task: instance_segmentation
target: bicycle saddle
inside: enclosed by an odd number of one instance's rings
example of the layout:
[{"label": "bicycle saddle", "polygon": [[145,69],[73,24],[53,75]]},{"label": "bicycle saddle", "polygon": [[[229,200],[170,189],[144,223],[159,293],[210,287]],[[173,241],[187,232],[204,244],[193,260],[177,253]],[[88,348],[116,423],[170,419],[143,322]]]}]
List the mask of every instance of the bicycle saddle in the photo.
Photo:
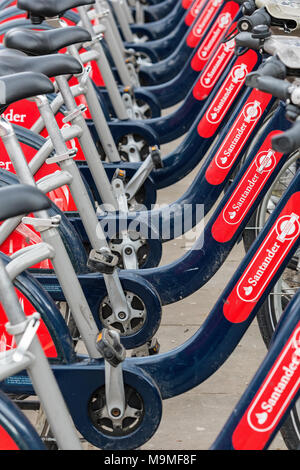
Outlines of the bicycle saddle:
[{"label": "bicycle saddle", "polygon": [[34,187],[27,185],[19,184],[15,184],[0,188],[0,221],[16,216],[50,208],[51,202],[41,191]]},{"label": "bicycle saddle", "polygon": [[13,28],[6,33],[4,40],[4,45],[9,48],[14,49],[24,52],[29,55],[41,55],[52,54],[70,45],[87,42],[91,40],[91,37],[87,30],[76,26],[66,28],[43,31],[37,31],[24,28]]},{"label": "bicycle saddle", "polygon": [[55,17],[61,15],[66,11],[73,8],[84,5],[91,5],[95,3],[95,0],[33,0],[18,0],[17,4],[18,8],[29,12],[34,15],[41,17]]},{"label": "bicycle saddle", "polygon": [[25,72],[32,72],[41,73],[49,77],[53,77],[61,75],[69,75],[80,74],[82,71],[82,66],[76,59],[71,56],[59,54],[56,54],[31,57],[19,51],[10,49],[0,50],[0,76],[16,73]]},{"label": "bicycle saddle", "polygon": [[54,87],[51,81],[43,74],[30,72],[14,73],[15,74],[2,76],[0,79],[0,114],[2,114],[9,105],[17,101],[39,95],[54,93]]},{"label": "bicycle saddle", "polygon": [[271,55],[277,55],[278,57],[285,66],[291,69],[300,69],[300,38],[293,36],[279,36],[274,35],[270,38],[264,42],[264,50]]}]

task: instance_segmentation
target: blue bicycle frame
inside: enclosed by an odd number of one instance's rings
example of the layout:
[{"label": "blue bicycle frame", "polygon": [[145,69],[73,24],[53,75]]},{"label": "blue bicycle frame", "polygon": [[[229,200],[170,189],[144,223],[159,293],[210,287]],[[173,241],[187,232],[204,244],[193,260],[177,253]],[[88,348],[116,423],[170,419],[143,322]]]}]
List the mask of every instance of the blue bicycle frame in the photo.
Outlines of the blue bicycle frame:
[{"label": "blue bicycle frame", "polygon": [[[175,151],[163,158],[163,168],[152,172],[151,177],[154,181],[157,189],[161,189],[176,183],[187,175],[201,160],[213,142],[217,134],[226,126],[226,132],[230,131],[227,122],[228,116],[240,106],[241,100],[246,99],[246,93],[243,97],[244,85],[244,81],[246,77],[246,70],[249,72],[257,68],[261,61],[261,57],[253,51],[250,51],[241,58],[234,58],[225,69],[221,67],[209,87],[203,87],[202,80],[196,82],[193,93],[199,103],[201,102],[200,111],[192,126],[184,139]],[[210,107],[213,108],[215,104],[219,105],[223,99],[223,93],[226,94],[226,90],[228,83],[231,88],[234,78],[232,74],[236,70],[244,71],[238,83],[230,97],[230,104],[223,109],[223,113],[215,127],[209,136],[203,128],[203,134],[199,134],[199,124],[204,128],[210,125],[205,117],[209,111]],[[90,185],[89,168],[83,163],[81,166],[81,170]],[[210,66],[202,77],[203,78],[209,77],[210,72]],[[104,164],[106,168],[112,166],[112,164]],[[228,57],[231,57],[232,52],[228,52]],[[126,165],[121,165],[123,169],[126,169]],[[137,170],[140,164],[135,164]],[[174,137],[176,130],[171,136]],[[225,61],[224,67],[228,64]],[[223,73],[219,79],[221,72]]]},{"label": "blue bicycle frame", "polygon": [[[240,99],[240,105],[236,107],[226,125],[217,123],[212,129],[207,131],[207,125],[209,125],[207,118],[215,107],[216,103],[220,103],[223,99],[222,93],[217,93],[214,99],[205,108],[198,123],[193,126],[189,135],[192,136],[189,141],[188,153],[180,152],[180,163],[189,162],[187,156],[192,155],[200,161],[201,157],[207,151],[214,140],[216,132],[222,129],[212,150],[207,157],[206,161],[199,171],[199,172],[193,183],[180,199],[160,210],[148,212],[142,212],[138,215],[137,220],[144,221],[149,221],[153,220],[156,226],[162,240],[165,241],[175,238],[179,235],[177,231],[178,227],[194,227],[201,219],[210,210],[222,191],[225,187],[233,171],[252,141],[246,138],[242,146],[237,147],[232,154],[232,165],[222,180],[217,183],[206,176],[211,167],[220,147],[226,137],[235,127],[235,122],[244,111],[245,107],[249,107],[254,100],[252,92],[248,89],[244,93]],[[253,138],[259,130],[259,125],[268,113],[275,99],[270,99],[264,108],[262,107],[260,116],[253,126],[251,126],[251,137]],[[83,238],[85,239],[83,227],[79,218],[74,219],[72,215],[72,221]],[[102,219],[103,225],[113,220],[117,223],[115,215],[112,214]],[[184,210],[189,204],[190,210],[187,220],[183,221]],[[164,227],[168,227],[168,234],[167,239],[162,232]],[[199,204],[204,204],[204,211],[198,212]],[[229,88],[228,85],[229,80],[225,83],[221,92]],[[129,214],[130,222],[136,216]],[[217,168],[213,170],[217,174],[219,170]],[[184,171],[180,171],[181,176],[185,174]],[[120,214],[116,217],[120,220]],[[251,58],[257,59],[256,55]],[[188,142],[186,138],[184,142]],[[165,171],[169,171],[168,167]],[[235,91],[239,94],[238,90]]]},{"label": "blue bicycle frame", "polygon": [[[172,54],[182,40],[186,33],[189,29],[191,25],[190,21],[186,21],[186,17],[190,18],[189,17],[189,12],[180,18],[177,23],[168,34],[165,34],[164,37],[154,40],[147,41],[146,44],[147,48],[150,47],[154,51],[155,51],[160,61],[166,58]],[[142,42],[141,44],[142,49],[140,49],[140,44],[132,43],[125,42],[125,48],[133,48],[137,51],[144,51],[143,46]],[[204,1],[203,4],[207,2]]]},{"label": "blue bicycle frame", "polygon": [[[178,103],[184,99],[190,91],[196,78],[200,78],[199,73],[202,70],[195,66],[194,67],[194,62],[198,55],[199,50],[201,50],[201,45],[196,49],[191,61],[188,61],[174,78],[162,84],[148,86],[144,86],[143,89],[149,91],[151,95],[156,97],[162,109],[170,107]],[[237,20],[240,16],[240,12],[234,19]],[[220,51],[221,55],[224,51]],[[208,68],[209,64],[205,67]],[[228,47],[230,48],[229,42]]]},{"label": "blue bicycle frame", "polygon": [[210,28],[219,14],[224,2],[221,1],[217,3],[212,0],[209,0],[205,7],[189,29],[177,47],[169,57],[156,63],[146,66],[140,66],[139,75],[142,85],[156,85],[168,81],[176,76],[181,68],[185,66],[186,62],[190,60],[194,52],[194,48],[199,45],[200,41],[204,40],[209,31]]},{"label": "blue bicycle frame", "polygon": [[[268,178],[261,187],[257,187],[258,192],[254,193],[255,197],[250,206],[244,206],[243,217],[235,223],[232,221],[227,224],[229,232],[226,240],[221,239],[215,232],[220,224],[220,232],[225,234],[225,224],[222,214],[224,210],[228,205],[228,201],[239,199],[240,184],[251,171],[256,168],[256,160],[262,152],[269,151],[270,145],[270,139],[274,132],[281,132],[289,127],[289,123],[285,120],[283,105],[280,106],[268,123],[257,143],[250,153],[231,185],[206,226],[203,234],[188,253],[178,260],[168,265],[153,269],[140,270],[139,275],[151,283],[159,294],[163,305],[178,301],[190,295],[201,287],[215,274],[239,239],[251,216],[287,157],[276,154],[277,161],[269,175],[267,171]],[[57,283],[51,276],[41,276],[40,280],[49,292],[58,300]],[[81,282],[89,292],[92,288],[94,279],[88,280],[88,276],[82,276]],[[260,92],[254,91],[248,103],[255,97],[254,101],[269,96]],[[217,158],[213,158],[211,162],[206,167],[206,178],[215,163]],[[220,173],[217,179],[225,177],[231,169],[225,168]],[[233,168],[235,156],[231,162]],[[217,188],[220,182],[212,187]],[[228,134],[230,140],[232,134]],[[209,197],[207,189],[206,196]]]},{"label": "blue bicycle frame", "polygon": [[272,343],[268,352],[250,383],[212,446],[210,450],[262,450],[267,449],[280,429],[299,396],[300,389],[299,372],[298,368],[300,363],[299,358],[300,306],[300,291],[298,291],[289,303],[283,314],[272,338]]},{"label": "blue bicycle frame", "polygon": [[169,14],[175,7],[176,10],[176,5],[174,1],[175,0],[165,0],[165,1],[158,4],[148,6],[144,6],[145,22],[149,22],[158,21],[158,20],[163,18]]},{"label": "blue bicycle frame", "polygon": [[[182,4],[181,2],[177,2],[176,6],[170,13],[160,20],[149,23],[141,24],[130,24],[131,31],[135,34],[142,35],[146,34],[151,40],[159,39],[167,35],[172,32],[174,28],[178,25],[178,22],[182,16],[186,13],[187,9],[183,8]],[[194,1],[189,9],[192,8]]]},{"label": "blue bicycle frame", "polygon": [[[103,361],[83,359],[76,362],[69,362],[65,364],[53,364],[52,368],[66,401],[75,424],[86,440],[104,449],[121,449],[137,448],[149,439],[157,429],[161,416],[161,400],[181,394],[200,384],[210,376],[221,366],[236,347],[299,245],[300,223],[300,195],[299,190],[300,172],[298,172],[264,227],[217,302],[206,320],[193,337],[178,348],[165,354],[144,358],[129,358],[123,364],[123,373],[125,384],[137,391],[143,402],[143,420],[127,436],[117,436],[104,434],[91,419],[92,410],[91,405],[103,389],[105,382]],[[8,380],[3,383],[3,389],[11,393],[34,394],[30,379],[24,374],[18,374],[13,381]],[[250,293],[243,288],[249,288],[249,280],[258,275],[256,285]],[[267,263],[264,272],[260,277],[257,273],[261,262]],[[54,337],[58,343],[60,338]],[[75,386],[77,391],[73,394]]]}]

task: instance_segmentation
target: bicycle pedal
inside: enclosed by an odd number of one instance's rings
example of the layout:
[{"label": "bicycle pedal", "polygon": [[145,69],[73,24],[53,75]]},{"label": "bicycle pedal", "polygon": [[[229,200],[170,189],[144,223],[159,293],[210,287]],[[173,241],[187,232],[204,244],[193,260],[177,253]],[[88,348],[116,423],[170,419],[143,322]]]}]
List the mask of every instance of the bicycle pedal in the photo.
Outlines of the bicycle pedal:
[{"label": "bicycle pedal", "polygon": [[126,171],[122,169],[120,169],[118,168],[115,172],[113,176],[112,180],[119,179],[124,182],[125,182],[126,176]]},{"label": "bicycle pedal", "polygon": [[131,357],[143,357],[152,356],[158,354],[160,350],[160,345],[157,339],[158,338],[152,338],[152,340],[139,347],[134,349],[131,355]]},{"label": "bicycle pedal", "polygon": [[101,333],[99,334],[97,339],[96,344],[97,349],[103,357],[111,366],[116,367],[125,360],[126,354],[126,350],[120,341],[120,337],[118,333],[112,330],[103,329]]},{"label": "bicycle pedal", "polygon": [[151,156],[155,169],[159,169],[163,168],[163,164],[161,156],[160,151],[157,146],[153,146],[151,149]]},{"label": "bicycle pedal", "polygon": [[117,266],[120,259],[115,255],[111,253],[109,249],[105,249],[99,250],[94,249],[90,252],[87,264],[88,268],[95,272],[98,272],[104,274],[112,274]]}]

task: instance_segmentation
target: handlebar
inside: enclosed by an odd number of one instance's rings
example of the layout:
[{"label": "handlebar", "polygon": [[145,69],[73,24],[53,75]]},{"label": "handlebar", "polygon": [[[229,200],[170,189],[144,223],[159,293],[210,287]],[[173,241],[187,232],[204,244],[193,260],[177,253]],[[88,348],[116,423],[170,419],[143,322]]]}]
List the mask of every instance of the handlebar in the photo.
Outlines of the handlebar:
[{"label": "handlebar", "polygon": [[256,84],[255,88],[256,88],[264,92],[272,94],[273,96],[285,101],[290,98],[291,88],[292,88],[290,83],[276,78],[265,76],[261,76],[256,78]]},{"label": "handlebar", "polygon": [[255,26],[265,25],[270,27],[271,23],[271,17],[264,8],[260,9],[256,10],[251,16],[245,15],[241,18],[238,21],[237,25],[237,29],[241,32],[251,32]]},{"label": "handlebar", "polygon": [[239,47],[244,48],[256,50],[259,50],[261,46],[261,43],[259,39],[255,38],[253,38],[251,33],[249,32],[242,32],[238,34],[237,34],[235,38],[236,47],[239,48]]},{"label": "handlebar", "polygon": [[263,76],[266,76],[276,78],[283,80],[287,74],[286,68],[282,62],[277,58],[272,56],[265,61],[256,71],[248,74],[246,80],[246,85],[252,88],[257,88],[257,79]]},{"label": "handlebar", "polygon": [[282,134],[277,135],[272,138],[272,148],[276,151],[281,153],[288,154],[293,152],[300,148],[300,122],[298,119],[292,128]]}]

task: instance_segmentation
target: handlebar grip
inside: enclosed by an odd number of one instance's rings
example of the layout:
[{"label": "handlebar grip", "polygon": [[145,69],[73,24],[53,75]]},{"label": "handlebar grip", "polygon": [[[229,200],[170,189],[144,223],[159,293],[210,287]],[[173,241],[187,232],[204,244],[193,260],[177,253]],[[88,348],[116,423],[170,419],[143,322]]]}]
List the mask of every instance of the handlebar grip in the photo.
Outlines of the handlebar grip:
[{"label": "handlebar grip", "polygon": [[276,78],[283,80],[286,76],[286,68],[282,62],[275,57],[271,57],[265,61],[256,71],[251,73],[247,75],[246,81],[246,85],[252,88],[257,88],[257,79],[263,76],[266,76]]},{"label": "handlebar grip", "polygon": [[235,38],[235,42],[237,47],[248,48],[248,49],[259,50],[261,46],[260,41],[259,39],[255,38],[253,38],[251,33],[246,32],[242,32],[238,34],[237,34]]},{"label": "handlebar grip", "polygon": [[270,26],[271,24],[271,18],[270,16],[264,8],[261,8],[253,13],[251,16],[246,15],[239,19],[238,24],[237,22],[237,27],[240,32],[252,31],[255,26],[263,25]]},{"label": "handlebar grip", "polygon": [[286,78],[286,74],[287,74],[285,65],[277,58],[275,57],[271,57],[265,61],[258,70],[261,76],[267,76],[280,79],[282,80]]},{"label": "handlebar grip", "polygon": [[272,138],[272,147],[274,150],[284,154],[288,154],[295,151],[300,148],[300,121],[296,121],[292,128],[282,134],[277,135]]},{"label": "handlebar grip", "polygon": [[291,84],[287,82],[273,77],[264,76],[262,77],[257,77],[256,82],[256,88],[264,92],[269,93],[274,96],[282,100],[287,100],[290,96],[290,90]]}]

